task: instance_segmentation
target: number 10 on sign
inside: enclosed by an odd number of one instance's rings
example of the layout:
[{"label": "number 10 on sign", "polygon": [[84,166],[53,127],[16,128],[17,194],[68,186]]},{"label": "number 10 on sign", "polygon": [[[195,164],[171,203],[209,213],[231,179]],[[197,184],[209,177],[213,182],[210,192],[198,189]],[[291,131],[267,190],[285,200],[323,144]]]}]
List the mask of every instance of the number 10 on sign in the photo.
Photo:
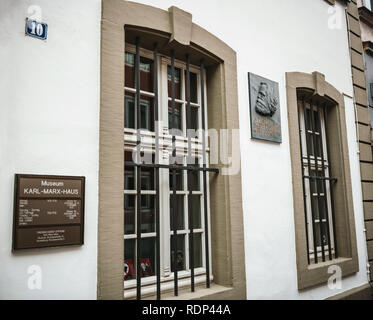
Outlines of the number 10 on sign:
[{"label": "number 10 on sign", "polygon": [[47,36],[47,30],[48,26],[47,24],[26,18],[26,24],[25,31],[26,35],[27,35],[38,38],[44,40],[46,40]]}]

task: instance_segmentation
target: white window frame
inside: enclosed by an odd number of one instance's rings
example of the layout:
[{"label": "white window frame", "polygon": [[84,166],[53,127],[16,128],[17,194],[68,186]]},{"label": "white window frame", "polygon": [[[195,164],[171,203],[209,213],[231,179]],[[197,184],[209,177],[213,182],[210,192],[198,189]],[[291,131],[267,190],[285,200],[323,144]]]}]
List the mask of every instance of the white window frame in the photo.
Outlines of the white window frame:
[{"label": "white window frame", "polygon": [[[314,260],[313,226],[312,221],[312,212],[310,192],[310,185],[311,179],[304,179],[305,192],[307,216],[308,236],[309,250],[308,254],[312,263]],[[308,169],[307,146],[303,105],[299,105],[299,99],[298,102],[298,108],[300,115],[301,142],[303,158],[302,160],[305,176],[310,176]],[[320,123],[322,138],[322,145],[324,161],[325,177],[330,178],[327,146],[325,124],[324,111],[321,107],[319,110],[320,114]],[[332,254],[335,254],[334,247],[333,220],[330,189],[330,180],[325,180],[325,184],[326,200],[328,212],[331,249]],[[310,160],[311,168],[315,171],[315,157],[310,154]],[[317,256],[322,258],[322,247],[317,245]],[[322,161],[321,157],[317,156],[318,167],[320,167]],[[324,245],[325,254],[328,251],[328,245]],[[306,103],[307,110],[310,110],[310,104]],[[315,106],[313,106],[313,111],[317,110]],[[322,219],[322,222],[326,222],[326,219]],[[315,220],[315,223],[319,223],[319,220]],[[310,136],[311,140],[314,137]],[[320,172],[321,168],[319,168]]]},{"label": "white window frame", "polygon": [[[161,258],[161,291],[173,288],[174,274],[171,270],[170,250],[171,246],[171,236],[173,232],[170,227],[170,199],[172,199],[172,191],[169,186],[169,169],[160,169],[160,209],[161,215],[160,236]],[[169,164],[169,158],[172,152],[172,136],[169,132],[168,123],[168,103],[171,99],[168,95],[168,77],[167,66],[171,64],[171,57],[158,54],[158,118],[161,122],[159,129],[159,159],[161,164]],[[179,288],[190,285],[189,250],[188,201],[187,172],[183,169],[183,190],[177,190],[177,194],[184,194],[184,230],[177,230],[177,235],[185,233],[185,262],[186,270],[178,271]],[[186,135],[186,114],[187,103],[185,99],[185,77],[186,63],[175,59],[175,68],[181,68],[181,99],[175,99],[175,103],[182,103],[182,126],[183,136],[176,136],[176,156],[183,156],[185,166],[188,147],[188,139]],[[202,267],[195,269],[195,284],[202,283],[206,281],[205,240],[205,234],[203,182],[202,171],[199,171],[199,177],[200,191],[192,191],[192,195],[200,195],[201,221],[201,227],[192,231],[201,234],[202,258]],[[200,69],[196,66],[190,64],[190,71],[197,74],[197,103],[190,103],[192,107],[198,108],[198,129],[202,128]],[[141,129],[142,151],[154,153],[155,132]],[[124,128],[124,137],[125,151],[133,151],[137,142],[136,129]],[[198,157],[200,163],[202,163],[202,130],[197,130],[197,137],[191,139],[192,147],[192,156]],[[142,278],[142,291],[144,295],[156,292],[156,275]],[[124,280],[124,298],[132,298],[136,296],[136,279]],[[139,51],[140,56],[153,60],[153,52],[140,47]],[[207,117],[207,91],[205,78],[204,86],[205,90],[205,128],[208,128]],[[126,43],[124,51],[135,54],[136,50],[134,45]],[[155,97],[154,93],[140,90],[140,96]],[[210,217],[209,192],[209,186],[207,182],[207,203],[208,217]],[[156,190],[141,190],[141,195],[147,194],[156,195]],[[155,237],[156,232],[151,233],[142,233],[140,238]],[[124,195],[137,194],[135,180],[135,190],[124,190]],[[135,88],[124,87],[124,93],[136,93]],[[136,239],[136,234],[124,235],[124,240]],[[207,168],[209,161],[209,148],[206,147]],[[206,171],[207,181],[209,181],[209,173]],[[208,238],[211,245],[211,231]],[[135,214],[137,207],[137,201],[135,201]],[[211,248],[209,258],[211,262]],[[213,280],[212,274],[209,279]],[[156,125],[153,130],[157,130]],[[211,224],[209,219],[209,229]],[[205,132],[207,142],[207,133]]]}]

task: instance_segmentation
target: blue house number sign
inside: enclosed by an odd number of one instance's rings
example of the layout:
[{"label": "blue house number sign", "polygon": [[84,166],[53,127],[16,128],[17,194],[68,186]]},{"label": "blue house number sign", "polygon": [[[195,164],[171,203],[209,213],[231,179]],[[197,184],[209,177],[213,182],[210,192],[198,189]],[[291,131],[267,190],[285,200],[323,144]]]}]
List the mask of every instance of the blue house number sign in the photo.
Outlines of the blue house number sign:
[{"label": "blue house number sign", "polygon": [[46,40],[47,38],[47,31],[48,25],[45,23],[44,23],[26,18],[26,22],[25,31],[26,35],[34,37],[42,40]]}]

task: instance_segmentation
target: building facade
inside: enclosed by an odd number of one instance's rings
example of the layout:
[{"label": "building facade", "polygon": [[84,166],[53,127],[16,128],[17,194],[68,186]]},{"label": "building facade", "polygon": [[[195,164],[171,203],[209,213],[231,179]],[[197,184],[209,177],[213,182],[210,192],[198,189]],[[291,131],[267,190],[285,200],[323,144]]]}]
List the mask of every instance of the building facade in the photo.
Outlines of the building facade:
[{"label": "building facade", "polygon": [[[372,138],[371,134],[372,122],[372,102],[372,93],[373,65],[372,67],[373,58],[371,49],[373,37],[372,36],[373,24],[372,3],[369,1],[358,1],[358,6],[360,21],[362,46],[362,50],[364,58],[364,67],[366,79],[366,90],[368,97],[368,107],[364,115],[364,124],[369,127],[370,125],[370,135],[365,142],[367,150],[372,144]],[[365,214],[365,221],[367,244],[368,256],[370,268],[372,268],[373,251],[371,230],[372,226],[372,216],[369,209],[366,207]],[[362,185],[369,185],[371,182],[369,175],[372,165],[369,159],[363,159],[366,160],[363,164],[367,169],[362,169],[361,177],[362,181]],[[369,207],[371,200],[369,195],[363,196],[364,206]],[[372,280],[372,273],[371,278]]]},{"label": "building facade", "polygon": [[[55,1],[6,1],[0,3],[0,18],[4,27],[0,32],[1,53],[0,169],[3,210],[0,226],[0,298],[5,299],[294,299],[370,298],[371,210],[373,192],[371,188],[372,156],[369,113],[370,108],[369,41],[361,10],[370,10],[369,5],[359,10],[356,1],[295,0],[277,1],[151,1],[95,0],[65,1],[62,6]],[[61,176],[85,177],[84,208],[84,244],[58,247],[42,248],[14,250],[20,240],[13,229],[20,226],[19,206],[28,204],[19,200],[16,174],[48,175],[45,181],[60,181]],[[25,18],[48,25],[45,41],[24,35],[29,26]],[[42,213],[38,210],[32,217],[37,220]]]}]

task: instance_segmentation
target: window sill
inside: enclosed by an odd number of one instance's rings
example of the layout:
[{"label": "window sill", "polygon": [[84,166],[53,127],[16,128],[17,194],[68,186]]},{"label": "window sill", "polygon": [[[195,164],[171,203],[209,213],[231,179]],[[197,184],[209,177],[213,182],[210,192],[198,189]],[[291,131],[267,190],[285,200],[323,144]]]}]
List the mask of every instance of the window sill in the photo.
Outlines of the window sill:
[{"label": "window sill", "polygon": [[[189,287],[180,288],[178,296],[174,296],[173,291],[169,291],[162,294],[161,297],[162,300],[187,300],[214,299],[214,295],[221,294],[228,294],[234,289],[230,287],[226,287],[212,283],[211,284],[210,288],[206,288],[205,283],[201,283],[195,286],[195,292],[191,292]],[[146,298],[143,300],[153,300],[157,297],[154,295]]]},{"label": "window sill", "polygon": [[[143,279],[142,284],[141,293],[142,299],[155,299],[156,289],[155,276]],[[162,300],[164,295],[172,295],[174,297],[173,293],[174,289],[173,273],[169,277],[165,278],[161,278],[161,290]],[[190,291],[190,273],[186,271],[181,271],[179,275],[178,286],[179,292]],[[124,281],[124,299],[132,299],[136,298],[136,284],[135,280]],[[195,287],[204,287],[206,282],[206,276],[204,268],[195,269]],[[213,276],[210,276],[210,281],[213,282]]]},{"label": "window sill", "polygon": [[316,264],[309,265],[298,273],[298,289],[303,290],[318,285],[325,285],[330,277],[335,271],[334,270],[330,273],[328,272],[330,266],[337,266],[341,268],[342,274],[342,278],[353,274],[359,271],[359,267],[358,265],[357,258],[346,258],[342,257],[339,258],[323,262]]},{"label": "window sill", "polygon": [[313,270],[325,267],[328,267],[332,265],[338,265],[342,263],[347,262],[353,260],[350,258],[336,258],[338,259],[328,260],[324,262],[319,262],[316,264],[311,264],[308,266],[308,270]]}]

